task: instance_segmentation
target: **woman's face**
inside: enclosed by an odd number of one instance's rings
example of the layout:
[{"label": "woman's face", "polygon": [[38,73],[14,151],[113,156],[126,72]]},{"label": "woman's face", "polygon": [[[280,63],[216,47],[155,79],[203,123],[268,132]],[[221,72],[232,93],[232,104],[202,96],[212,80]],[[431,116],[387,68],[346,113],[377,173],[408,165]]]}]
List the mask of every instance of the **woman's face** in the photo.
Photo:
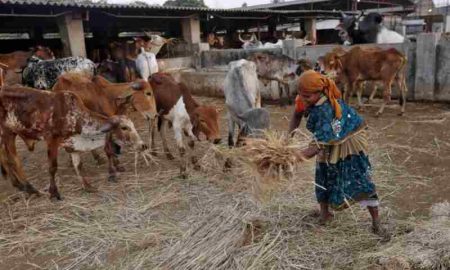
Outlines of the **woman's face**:
[{"label": "woman's face", "polygon": [[317,103],[320,98],[321,94],[321,92],[311,92],[301,91],[300,94],[301,97],[306,106],[307,107],[308,107]]}]

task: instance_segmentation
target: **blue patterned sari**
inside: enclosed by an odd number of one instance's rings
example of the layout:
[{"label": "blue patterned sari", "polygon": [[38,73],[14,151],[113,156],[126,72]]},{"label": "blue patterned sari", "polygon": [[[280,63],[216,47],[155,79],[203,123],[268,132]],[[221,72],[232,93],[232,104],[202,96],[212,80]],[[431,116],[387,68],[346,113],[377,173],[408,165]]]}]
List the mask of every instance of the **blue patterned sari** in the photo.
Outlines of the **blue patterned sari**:
[{"label": "blue patterned sari", "polygon": [[361,202],[365,206],[378,206],[378,200],[375,187],[371,179],[371,166],[367,153],[367,149],[366,126],[363,119],[357,114],[355,110],[346,104],[342,100],[338,100],[342,109],[342,119],[339,120],[334,118],[334,111],[326,97],[322,97],[316,105],[308,109],[309,117],[306,126],[309,131],[313,133],[315,141],[314,143],[318,145],[320,149],[317,159],[315,180],[316,184],[316,196],[319,203],[328,203],[333,209],[338,210],[345,209],[355,202]]}]

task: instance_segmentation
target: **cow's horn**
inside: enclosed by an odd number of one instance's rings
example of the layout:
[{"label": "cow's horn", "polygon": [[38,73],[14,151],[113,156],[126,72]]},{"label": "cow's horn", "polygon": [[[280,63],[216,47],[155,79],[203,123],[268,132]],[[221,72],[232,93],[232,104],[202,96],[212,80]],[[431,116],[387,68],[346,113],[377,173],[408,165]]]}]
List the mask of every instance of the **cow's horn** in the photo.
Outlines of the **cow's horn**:
[{"label": "cow's horn", "polygon": [[141,90],[143,89],[143,85],[142,83],[138,81],[139,82],[134,82],[131,84],[131,88],[134,90],[139,91],[137,90]]},{"label": "cow's horn", "polygon": [[243,43],[248,42],[244,40],[243,40],[240,33],[238,35],[239,40]]}]

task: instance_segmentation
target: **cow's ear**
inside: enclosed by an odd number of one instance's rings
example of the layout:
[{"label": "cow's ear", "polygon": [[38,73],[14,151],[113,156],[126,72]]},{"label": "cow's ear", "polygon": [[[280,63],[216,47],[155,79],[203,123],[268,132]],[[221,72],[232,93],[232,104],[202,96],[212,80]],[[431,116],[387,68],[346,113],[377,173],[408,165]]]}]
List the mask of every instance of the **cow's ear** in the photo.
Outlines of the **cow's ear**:
[{"label": "cow's ear", "polygon": [[128,91],[123,94],[117,97],[115,101],[117,107],[120,107],[131,102],[133,98],[133,91]]},{"label": "cow's ear", "polygon": [[117,127],[120,123],[120,118],[117,116],[113,116],[108,119],[108,120],[100,129],[101,132],[104,133],[110,132],[113,129]]}]

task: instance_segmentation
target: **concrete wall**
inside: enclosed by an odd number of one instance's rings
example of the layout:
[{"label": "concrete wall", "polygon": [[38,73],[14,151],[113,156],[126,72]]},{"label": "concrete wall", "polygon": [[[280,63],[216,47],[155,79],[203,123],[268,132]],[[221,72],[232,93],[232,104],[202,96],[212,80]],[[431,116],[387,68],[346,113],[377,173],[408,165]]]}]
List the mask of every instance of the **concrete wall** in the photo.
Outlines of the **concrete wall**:
[{"label": "concrete wall", "polygon": [[156,61],[158,62],[159,70],[162,71],[166,71],[164,72],[175,70],[186,69],[193,68],[194,66],[194,61],[193,57],[179,57],[175,58],[159,59]]},{"label": "concrete wall", "polygon": [[[445,35],[441,36],[435,33],[425,33],[418,36],[417,43],[407,42],[400,44],[381,44],[376,46],[384,48],[396,48],[405,54],[408,60],[407,69],[408,100],[446,101],[450,101],[450,36]],[[285,41],[282,49],[256,50],[224,50],[202,51],[195,62],[197,67],[197,72],[189,74],[189,73],[181,75],[184,81],[191,85],[194,93],[216,96],[223,96],[221,91],[224,79],[226,75],[228,63],[239,59],[246,58],[252,53],[259,51],[269,51],[276,54],[284,54],[296,59],[305,58],[314,61],[320,56],[325,54],[333,49],[336,45],[324,45],[300,47],[296,46],[294,42],[290,41]],[[279,99],[277,83],[273,83],[268,87],[261,86],[263,96],[267,99]],[[398,95],[398,92],[394,86],[393,93],[394,97]]]}]

